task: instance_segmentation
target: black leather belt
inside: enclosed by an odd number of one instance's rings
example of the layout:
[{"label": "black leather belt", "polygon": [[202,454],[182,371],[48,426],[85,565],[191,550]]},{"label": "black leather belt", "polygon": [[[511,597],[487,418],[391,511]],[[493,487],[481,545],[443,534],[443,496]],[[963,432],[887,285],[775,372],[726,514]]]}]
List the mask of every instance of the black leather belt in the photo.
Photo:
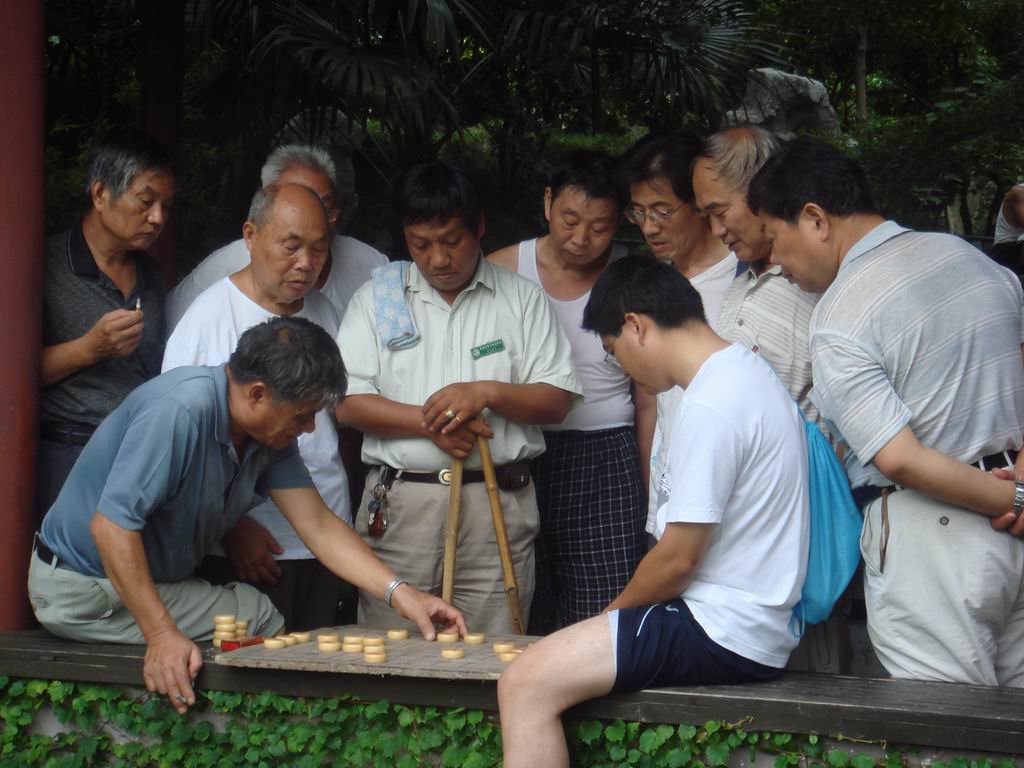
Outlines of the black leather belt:
[{"label": "black leather belt", "polygon": [[84,446],[92,436],[96,428],[84,425],[54,424],[41,423],[40,428],[40,437],[44,440],[67,445]]},{"label": "black leather belt", "polygon": [[[526,460],[496,467],[495,474],[498,487],[503,490],[517,490],[527,486],[530,480],[529,464]],[[447,468],[434,472],[421,472],[399,471],[396,480],[418,483],[425,483],[447,485],[451,485],[451,470]],[[484,482],[484,474],[482,470],[472,470],[464,469],[462,476],[463,484]]]},{"label": "black leather belt", "polygon": [[[858,507],[862,509],[882,496],[883,491],[893,492],[901,488],[895,484],[882,487],[874,486],[863,486],[852,490],[852,496]],[[1004,452],[1000,452],[983,457],[972,464],[986,471],[996,468],[1013,466],[1019,452],[1013,449]]]},{"label": "black leather belt", "polygon": [[55,554],[49,549],[37,534],[35,541],[35,550],[39,557],[45,564],[50,565],[59,564],[59,560]]}]

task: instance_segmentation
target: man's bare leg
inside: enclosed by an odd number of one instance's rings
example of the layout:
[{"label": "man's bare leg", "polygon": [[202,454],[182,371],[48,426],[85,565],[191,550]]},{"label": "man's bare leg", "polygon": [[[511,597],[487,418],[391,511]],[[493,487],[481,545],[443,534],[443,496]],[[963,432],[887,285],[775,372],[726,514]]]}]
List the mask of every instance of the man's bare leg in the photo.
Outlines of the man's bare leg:
[{"label": "man's bare leg", "polygon": [[580,702],[609,693],[614,683],[615,671],[612,639],[607,615],[599,615],[548,636],[526,651],[506,669],[499,679],[498,690],[505,768],[558,768],[570,766],[560,715],[568,708]]}]

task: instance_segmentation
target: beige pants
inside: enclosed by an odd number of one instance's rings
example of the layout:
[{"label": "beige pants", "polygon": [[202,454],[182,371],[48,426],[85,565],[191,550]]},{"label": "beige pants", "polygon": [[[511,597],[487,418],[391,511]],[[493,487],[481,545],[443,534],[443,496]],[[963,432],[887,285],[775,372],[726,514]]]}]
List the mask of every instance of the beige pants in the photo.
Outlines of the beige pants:
[{"label": "beige pants", "polygon": [[905,489],[888,496],[888,540],[883,559],[882,499],[867,506],[860,548],[865,562],[864,586],[868,612],[868,632],[880,661],[894,677],[1024,687],[1024,542],[991,529],[988,518]]},{"label": "beige pants", "polygon": [[[397,479],[388,493],[388,528],[380,538],[370,537],[367,532],[367,505],[379,472],[373,469],[368,477],[355,526],[356,530],[378,557],[394,569],[399,576],[423,591],[441,595],[444,540],[450,487],[437,484],[410,483]],[[463,485],[453,600],[454,605],[464,612],[471,630],[489,633],[512,633],[512,627],[504,589],[502,572],[487,494],[483,482]],[[540,522],[532,483],[520,490],[500,492],[525,623],[528,619],[534,586],[534,542]],[[382,600],[360,593],[359,620],[361,624],[383,628],[413,625],[402,621]]]},{"label": "beige pants", "polygon": [[[135,620],[108,579],[88,576],[44,562],[33,551],[29,568],[28,587],[31,605],[40,624],[56,636],[82,642],[144,644],[145,640]],[[218,614],[233,614],[240,620],[249,620],[249,634],[273,635],[283,627],[283,618],[267,597],[252,587],[244,584],[230,584],[220,588],[196,577],[178,582],[155,584],[161,599],[181,632],[193,640],[210,640],[213,633],[213,617]]]}]

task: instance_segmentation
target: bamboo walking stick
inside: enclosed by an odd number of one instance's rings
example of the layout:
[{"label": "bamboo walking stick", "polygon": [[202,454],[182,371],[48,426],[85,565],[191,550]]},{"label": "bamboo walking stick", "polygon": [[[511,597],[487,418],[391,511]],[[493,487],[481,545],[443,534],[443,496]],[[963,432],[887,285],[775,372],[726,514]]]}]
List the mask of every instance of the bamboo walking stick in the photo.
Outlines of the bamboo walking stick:
[{"label": "bamboo walking stick", "polygon": [[443,566],[442,599],[452,605],[454,583],[454,577],[460,518],[463,463],[462,459],[454,459],[452,464],[449,503],[446,525]]},{"label": "bamboo walking stick", "polygon": [[525,628],[523,620],[517,582],[514,570],[508,537],[503,514],[493,461],[490,453],[488,440],[479,435],[477,440],[481,456],[481,462],[500,556],[504,582],[504,587],[514,631],[520,635],[525,635]]}]

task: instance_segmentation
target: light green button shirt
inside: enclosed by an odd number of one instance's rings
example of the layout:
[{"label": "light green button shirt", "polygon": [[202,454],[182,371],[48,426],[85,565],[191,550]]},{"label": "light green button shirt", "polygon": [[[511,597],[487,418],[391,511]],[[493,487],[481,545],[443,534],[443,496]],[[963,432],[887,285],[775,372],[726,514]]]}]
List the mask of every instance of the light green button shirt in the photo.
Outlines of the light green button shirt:
[{"label": "light green button shirt", "polygon": [[[377,394],[400,403],[422,405],[431,394],[452,383],[493,380],[515,384],[546,383],[575,394],[574,405],[580,401],[582,388],[572,366],[570,345],[540,287],[483,259],[469,284],[450,306],[412,264],[405,295],[422,339],[412,349],[388,350],[378,335],[374,317],[372,281],[365,284],[354,294],[339,329],[338,342],[349,376],[348,395]],[[451,466],[451,457],[425,438],[385,438],[366,434],[362,450],[362,461],[375,465],[384,464],[410,471],[432,471]],[[546,449],[540,426],[518,424],[488,410],[483,415],[495,434],[490,447],[496,466],[533,457]],[[480,467],[479,453],[475,451],[465,463],[470,468]]]}]

